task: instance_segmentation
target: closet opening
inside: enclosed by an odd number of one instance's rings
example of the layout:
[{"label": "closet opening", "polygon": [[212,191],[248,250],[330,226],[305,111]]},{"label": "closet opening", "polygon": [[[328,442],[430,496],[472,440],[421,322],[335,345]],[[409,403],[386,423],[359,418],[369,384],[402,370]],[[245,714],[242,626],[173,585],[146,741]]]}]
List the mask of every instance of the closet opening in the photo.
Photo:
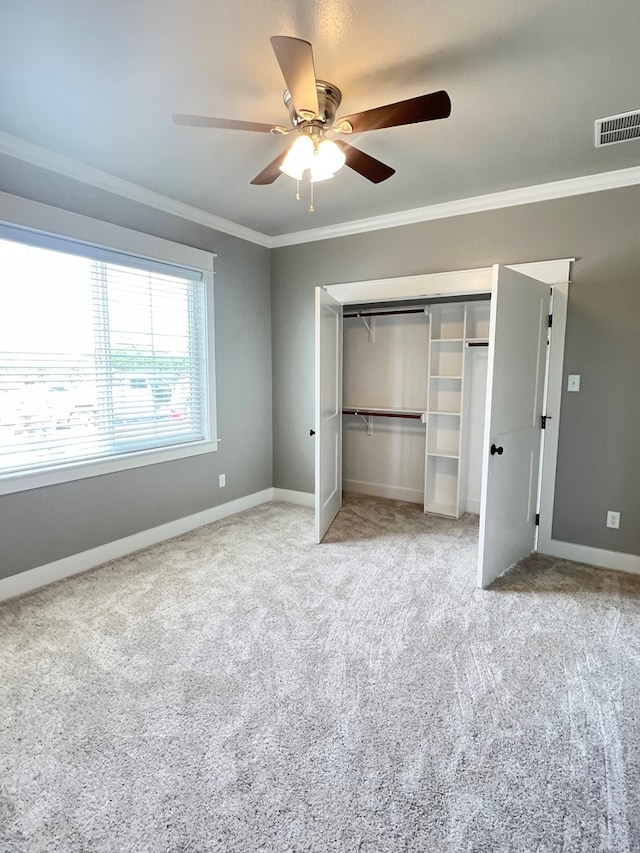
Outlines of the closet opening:
[{"label": "closet opening", "polygon": [[487,360],[490,310],[490,293],[469,296],[343,306],[342,491],[418,503],[428,513],[458,518],[465,512],[479,514],[482,465],[482,444],[486,400]]},{"label": "closet opening", "polygon": [[451,518],[479,510],[478,585],[483,587],[538,546],[538,539],[548,545],[551,533],[570,259],[329,285],[316,288],[315,475],[315,540],[320,543],[342,504],[343,485],[351,491],[421,502],[425,511]]}]

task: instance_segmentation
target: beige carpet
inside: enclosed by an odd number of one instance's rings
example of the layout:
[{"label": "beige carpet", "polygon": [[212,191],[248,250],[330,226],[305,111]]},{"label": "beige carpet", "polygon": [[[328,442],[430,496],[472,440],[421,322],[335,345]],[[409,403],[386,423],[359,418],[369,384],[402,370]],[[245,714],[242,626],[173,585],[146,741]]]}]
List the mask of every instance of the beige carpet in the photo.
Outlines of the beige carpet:
[{"label": "beige carpet", "polygon": [[350,497],[323,546],[312,545],[312,511],[285,504],[268,504],[0,606],[0,852],[5,853],[222,853],[454,851],[607,851],[621,853],[640,850],[640,578],[535,557],[485,591],[475,589],[476,527],[473,517],[456,522],[426,516],[414,505]]}]

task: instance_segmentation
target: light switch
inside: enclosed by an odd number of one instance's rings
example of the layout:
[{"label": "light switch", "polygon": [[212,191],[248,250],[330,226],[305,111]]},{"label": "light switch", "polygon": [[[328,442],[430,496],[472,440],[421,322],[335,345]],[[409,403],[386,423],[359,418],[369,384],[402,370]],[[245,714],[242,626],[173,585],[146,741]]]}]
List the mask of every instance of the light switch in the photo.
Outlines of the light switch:
[{"label": "light switch", "polygon": [[570,392],[578,392],[580,389],[580,375],[568,375],[568,385],[567,390]]}]

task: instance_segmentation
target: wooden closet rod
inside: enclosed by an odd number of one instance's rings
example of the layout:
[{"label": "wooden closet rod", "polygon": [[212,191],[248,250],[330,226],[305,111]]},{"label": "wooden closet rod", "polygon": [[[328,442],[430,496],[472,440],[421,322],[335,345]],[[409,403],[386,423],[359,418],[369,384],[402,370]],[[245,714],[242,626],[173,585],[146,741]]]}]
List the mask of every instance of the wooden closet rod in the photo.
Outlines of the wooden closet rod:
[{"label": "wooden closet rod", "polygon": [[404,309],[380,311],[365,311],[353,313],[346,313],[342,316],[349,318],[374,316],[384,316],[404,314],[425,314],[425,308],[415,308],[413,309]]},{"label": "wooden closet rod", "polygon": [[418,413],[410,413],[388,412],[381,411],[346,408],[342,410],[342,414],[355,415],[363,417],[387,417],[396,418],[415,419],[422,420],[422,414]]}]

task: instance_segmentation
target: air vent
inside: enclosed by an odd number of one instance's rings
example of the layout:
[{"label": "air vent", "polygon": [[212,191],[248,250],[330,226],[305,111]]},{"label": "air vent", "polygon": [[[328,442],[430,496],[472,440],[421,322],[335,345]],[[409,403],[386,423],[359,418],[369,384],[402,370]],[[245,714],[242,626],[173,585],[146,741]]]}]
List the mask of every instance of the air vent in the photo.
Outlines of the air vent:
[{"label": "air vent", "polygon": [[607,117],[595,121],[595,147],[601,147],[624,142],[636,139],[640,139],[640,110],[637,110],[629,112]]}]

